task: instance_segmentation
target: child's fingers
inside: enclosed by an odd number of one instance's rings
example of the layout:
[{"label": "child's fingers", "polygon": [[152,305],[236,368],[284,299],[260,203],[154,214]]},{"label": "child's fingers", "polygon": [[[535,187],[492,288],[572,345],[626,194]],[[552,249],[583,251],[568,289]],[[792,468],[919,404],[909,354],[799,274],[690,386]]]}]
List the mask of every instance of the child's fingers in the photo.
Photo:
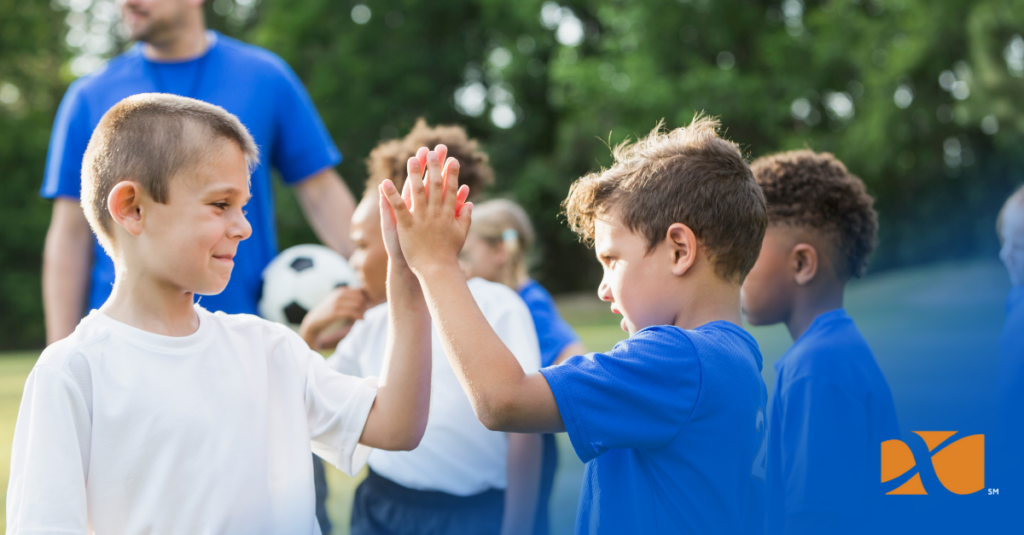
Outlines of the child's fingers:
[{"label": "child's fingers", "polygon": [[411,224],[411,214],[408,207],[390,180],[385,180],[380,187],[381,192],[391,209],[398,224],[403,226]]},{"label": "child's fingers", "polygon": [[433,151],[436,152],[438,156],[438,161],[444,163],[447,159],[448,149],[446,145],[442,144],[438,144]]},{"label": "child's fingers", "polygon": [[427,174],[429,183],[427,185],[427,200],[430,205],[440,207],[443,200],[443,179],[441,169],[441,162],[438,160],[436,152],[430,151],[427,156]]},{"label": "child's fingers", "polygon": [[428,184],[428,177],[424,174],[427,169],[427,154],[429,153],[429,149],[426,147],[420,147],[417,151],[415,157],[419,165],[419,175],[425,186],[425,188]]},{"label": "child's fingers", "polygon": [[422,170],[418,158],[410,158],[407,163],[408,172],[406,181],[406,185],[411,191],[410,196],[413,202],[409,205],[410,210],[416,210],[422,207],[426,208],[426,193],[422,179]]},{"label": "child's fingers", "polygon": [[460,186],[456,196],[455,214],[457,218],[470,192],[468,185]]},{"label": "child's fingers", "polygon": [[457,223],[464,234],[468,232],[471,224],[473,204],[472,202],[466,202],[456,217]]},{"label": "child's fingers", "polygon": [[454,158],[449,158],[445,165],[444,172],[444,180],[445,188],[443,201],[444,206],[449,210],[454,211],[458,205],[458,196],[459,184],[458,180],[460,165],[458,161]]}]

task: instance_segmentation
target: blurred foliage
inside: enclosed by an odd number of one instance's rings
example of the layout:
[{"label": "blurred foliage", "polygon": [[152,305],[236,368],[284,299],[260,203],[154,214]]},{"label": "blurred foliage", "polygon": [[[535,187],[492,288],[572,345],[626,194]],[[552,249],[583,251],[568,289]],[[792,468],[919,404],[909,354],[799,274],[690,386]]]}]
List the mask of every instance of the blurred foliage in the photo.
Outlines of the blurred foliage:
[{"label": "blurred foliage", "polygon": [[[377,142],[404,134],[421,115],[433,124],[460,123],[484,143],[498,175],[491,195],[512,196],[529,210],[540,234],[536,276],[553,291],[592,290],[600,269],[559,218],[559,205],[573,179],[611,162],[608,146],[649,132],[661,118],[669,128],[685,125],[698,110],[720,117],[728,133],[751,157],[802,147],[833,152],[866,181],[881,214],[881,241],[870,268],[875,271],[941,259],[993,254],[998,246],[992,223],[1002,201],[1024,178],[1024,37],[1024,0],[728,0],[566,0],[558,4],[536,0],[456,0],[428,3],[411,0],[261,0],[215,0],[205,5],[210,27],[265,47],[286,59],[304,81],[345,158],[339,169],[357,196],[366,174],[363,160]],[[5,105],[0,84],[0,169],[2,173],[0,275],[0,347],[36,346],[43,337],[38,267],[50,206],[37,198],[49,127],[74,63],[65,42],[71,11],[87,9],[90,0],[56,0],[55,6],[0,0],[0,81],[20,88],[20,99]],[[315,240],[289,190],[278,186],[281,246]]]}]

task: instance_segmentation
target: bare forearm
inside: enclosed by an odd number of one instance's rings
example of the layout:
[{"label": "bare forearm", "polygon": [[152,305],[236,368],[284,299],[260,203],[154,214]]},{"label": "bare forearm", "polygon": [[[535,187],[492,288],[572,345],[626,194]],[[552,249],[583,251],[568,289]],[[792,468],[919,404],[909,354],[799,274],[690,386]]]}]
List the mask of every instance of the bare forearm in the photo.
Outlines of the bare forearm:
[{"label": "bare forearm", "polygon": [[326,169],[296,186],[296,194],[307,220],[322,243],[346,257],[350,256],[354,248],[350,238],[350,222],[356,204],[353,196],[338,174],[332,169]]},{"label": "bare forearm", "polygon": [[81,319],[84,311],[89,282],[93,253],[93,238],[79,206],[63,205],[72,201],[55,201],[54,216],[45,241],[42,278],[45,319],[48,345],[60,340],[71,334]]},{"label": "bare forearm", "polygon": [[537,511],[541,475],[542,455],[542,443],[541,436],[536,434],[523,434],[509,433],[509,444],[507,478],[508,482],[505,497],[505,511],[502,524],[502,535],[515,535],[532,533]]},{"label": "bare forearm", "polygon": [[489,429],[513,432],[556,432],[565,430],[547,382],[538,374],[526,375],[518,361],[494,331],[477,305],[460,270],[455,266],[445,266],[420,275],[429,309],[445,351],[480,421]]},{"label": "bare forearm", "polygon": [[431,342],[430,319],[418,282],[409,271],[390,267],[388,278],[389,326],[385,360],[381,373],[378,392],[362,440],[364,444],[388,450],[410,450],[418,445],[426,426],[430,395],[431,359]]}]

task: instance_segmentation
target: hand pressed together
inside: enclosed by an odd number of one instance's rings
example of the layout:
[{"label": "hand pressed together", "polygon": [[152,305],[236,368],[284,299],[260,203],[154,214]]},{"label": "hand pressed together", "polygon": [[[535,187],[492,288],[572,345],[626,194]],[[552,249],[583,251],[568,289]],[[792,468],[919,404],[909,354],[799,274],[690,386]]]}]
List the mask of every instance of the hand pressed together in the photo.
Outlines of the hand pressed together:
[{"label": "hand pressed together", "polygon": [[[389,179],[381,183],[382,213],[386,202],[389,209],[382,217],[384,239],[392,262],[404,261],[418,277],[433,269],[459,269],[457,258],[465,240],[470,224],[472,204],[464,202],[469,193],[468,186],[458,186],[459,162],[453,158],[448,158],[442,170],[441,161],[447,154],[447,147],[439,144],[433,152],[423,148],[407,162],[408,175],[401,195]],[[421,178],[426,167],[426,177]]]}]

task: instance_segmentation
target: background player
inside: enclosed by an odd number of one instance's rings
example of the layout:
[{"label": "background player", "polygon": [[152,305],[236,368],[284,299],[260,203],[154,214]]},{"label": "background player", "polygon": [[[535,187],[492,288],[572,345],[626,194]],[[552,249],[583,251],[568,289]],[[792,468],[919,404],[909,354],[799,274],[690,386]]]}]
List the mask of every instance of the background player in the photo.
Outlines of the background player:
[{"label": "background player", "polygon": [[768,484],[769,488],[768,533],[866,533],[865,521],[877,516],[881,441],[900,437],[890,389],[867,343],[843,308],[844,288],[849,279],[862,276],[876,240],[877,217],[863,183],[830,154],[801,150],[773,155],[756,160],[751,167],[768,203],[769,225],[758,260],[742,285],[742,304],[747,320],[754,325],[785,324],[795,343],[775,364],[776,382],[769,410]]},{"label": "background player", "polygon": [[[539,435],[499,433],[487,430],[476,418],[435,333],[433,341],[434,365],[432,376],[433,393],[428,424],[421,446],[410,452],[375,452],[369,457],[370,475],[357,489],[352,515],[352,534],[527,534],[533,529],[540,473],[541,441]],[[328,361],[329,366],[344,373],[360,376],[378,375],[384,357],[389,315],[384,289],[388,256],[382,239],[377,186],[384,180],[404,182],[399,162],[407,162],[424,143],[444,142],[437,148],[466,162],[457,180],[480,193],[493,176],[486,156],[459,126],[429,127],[421,120],[405,138],[382,143],[370,155],[366,196],[358,206],[351,223],[356,250],[351,259],[364,284],[362,290],[373,305],[352,327]],[[535,370],[541,365],[537,339],[528,309],[514,291],[502,285],[477,278],[469,281],[472,295],[489,323],[525,368]],[[300,330],[306,340],[322,339],[317,330],[345,318],[345,307],[329,300],[312,311]],[[335,292],[340,303],[348,289]]]},{"label": "background player", "polygon": [[[559,365],[528,374],[490,327],[477,306],[456,261],[470,226],[472,205],[465,205],[453,219],[457,203],[455,185],[411,180],[412,211],[391,182],[380,186],[395,213],[402,251],[423,286],[437,332],[479,419],[490,429],[518,432],[567,432],[586,469],[576,524],[576,533],[751,533],[763,527],[765,490],[763,479],[765,386],[760,374],[761,357],[755,340],[740,327],[739,282],[756,260],[767,222],[764,198],[736,144],[718,137],[718,121],[697,117],[690,126],[665,133],[659,128],[637,143],[618,146],[613,167],[580,179],[573,186],[565,205],[570,223],[583,237],[592,238],[605,273],[598,294],[623,316],[621,327],[632,335],[608,353],[572,357]],[[438,170],[442,162],[431,153],[427,167]],[[458,161],[448,161],[449,177],[458,169]]]},{"label": "background player", "polygon": [[[499,282],[517,291],[530,309],[540,346],[542,367],[559,364],[569,357],[585,353],[585,348],[572,328],[561,316],[554,301],[544,287],[528,276],[528,266],[534,239],[533,227],[525,211],[514,202],[506,199],[497,199],[474,206],[473,220],[460,256],[460,263],[467,279],[478,277],[494,282]],[[543,456],[539,497],[534,533],[541,535],[549,532],[548,509],[558,463],[558,452],[554,433],[543,434]]]}]

